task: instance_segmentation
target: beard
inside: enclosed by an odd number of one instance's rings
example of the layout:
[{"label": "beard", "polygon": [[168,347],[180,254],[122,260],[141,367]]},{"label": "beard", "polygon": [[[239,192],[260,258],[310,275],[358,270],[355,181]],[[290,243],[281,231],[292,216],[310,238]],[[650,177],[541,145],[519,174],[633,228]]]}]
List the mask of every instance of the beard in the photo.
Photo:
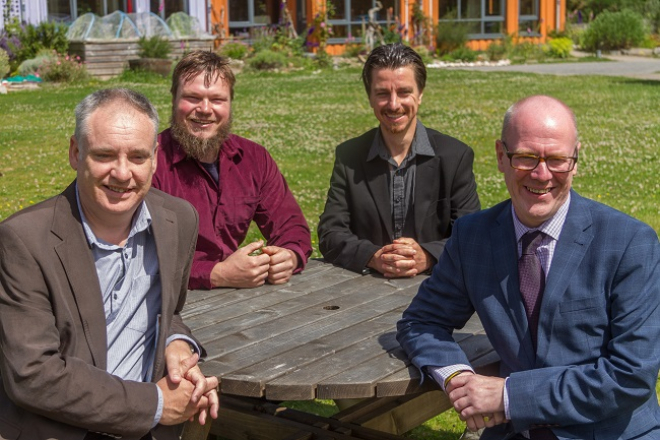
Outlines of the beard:
[{"label": "beard", "polygon": [[203,162],[207,161],[209,156],[215,156],[216,160],[222,143],[227,139],[231,131],[231,127],[233,119],[232,113],[230,113],[229,118],[216,128],[216,132],[210,137],[206,138],[199,137],[189,131],[189,128],[184,121],[175,121],[173,114],[170,121],[172,137],[180,144],[187,156],[199,161]]}]

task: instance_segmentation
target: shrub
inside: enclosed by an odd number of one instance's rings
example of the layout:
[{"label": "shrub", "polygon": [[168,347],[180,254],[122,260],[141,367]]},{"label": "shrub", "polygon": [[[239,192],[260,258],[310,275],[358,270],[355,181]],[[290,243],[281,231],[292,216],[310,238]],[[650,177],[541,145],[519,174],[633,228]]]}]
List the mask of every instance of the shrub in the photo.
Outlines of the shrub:
[{"label": "shrub", "polygon": [[72,83],[73,82],[85,82],[89,77],[85,65],[81,62],[79,56],[71,56],[67,54],[54,53],[54,57],[44,62],[39,71],[39,75],[44,81]]},{"label": "shrub", "polygon": [[530,60],[543,60],[545,56],[545,53],[541,45],[529,41],[525,41],[517,44],[513,44],[509,52],[509,58],[514,62],[524,63]]},{"label": "shrub", "polygon": [[2,40],[4,40],[5,49],[9,49],[10,61],[11,70],[15,70],[23,61],[34,58],[43,50],[54,50],[60,53],[67,53],[69,43],[66,37],[67,26],[63,24],[54,22],[43,22],[36,26],[30,24],[24,25],[15,20],[6,25],[6,33]]},{"label": "shrub", "polygon": [[599,49],[606,50],[615,50],[628,48],[638,45],[643,42],[648,32],[641,16],[633,11],[627,10],[619,12],[612,12],[606,11],[599,15],[588,27],[583,34],[581,44],[584,50],[594,52]]},{"label": "shrub", "polygon": [[287,58],[285,54],[267,49],[263,49],[256,53],[253,57],[248,59],[247,63],[250,68],[257,70],[273,70],[282,68],[287,65]]},{"label": "shrub", "polygon": [[499,61],[507,58],[509,53],[512,49],[512,41],[511,36],[505,35],[503,39],[497,42],[494,42],[489,45],[486,50],[486,55],[489,61]]},{"label": "shrub", "polygon": [[554,58],[560,58],[564,59],[569,57],[573,46],[573,40],[567,37],[561,37],[559,38],[553,38],[549,40],[546,52],[547,55]]},{"label": "shrub", "polygon": [[167,59],[171,51],[171,49],[169,41],[157,35],[148,38],[142,35],[138,41],[139,50],[138,54],[140,58],[146,58]]},{"label": "shrub", "polygon": [[4,78],[9,72],[10,71],[9,64],[9,57],[7,53],[4,49],[0,48],[0,79]]},{"label": "shrub", "polygon": [[451,12],[443,17],[443,20],[450,20],[448,21],[440,21],[437,26],[435,32],[436,46],[436,50],[439,56],[445,55],[459,48],[464,46],[467,41],[469,30],[467,24],[453,20],[456,14]]},{"label": "shrub", "polygon": [[17,71],[18,75],[25,76],[32,74],[36,74],[44,63],[49,60],[55,57],[54,51],[45,50],[41,50],[35,58],[29,59],[24,61],[18,66]]},{"label": "shrub", "polygon": [[455,61],[472,62],[476,61],[478,56],[478,52],[471,49],[467,47],[461,47],[443,56],[442,59],[445,61]]},{"label": "shrub", "polygon": [[219,50],[220,55],[234,59],[242,59],[246,57],[249,51],[248,47],[244,44],[239,42],[228,42],[220,47]]}]

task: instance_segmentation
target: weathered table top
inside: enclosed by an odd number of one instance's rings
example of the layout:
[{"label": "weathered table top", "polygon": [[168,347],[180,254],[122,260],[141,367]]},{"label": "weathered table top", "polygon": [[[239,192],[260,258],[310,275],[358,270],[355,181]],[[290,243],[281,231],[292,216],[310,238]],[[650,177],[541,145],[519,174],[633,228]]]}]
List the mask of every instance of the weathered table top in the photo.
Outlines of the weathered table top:
[{"label": "weathered table top", "polygon": [[[205,374],[216,376],[221,380],[221,393],[278,400],[339,399],[396,396],[420,392],[418,369],[410,365],[395,338],[397,321],[416,293],[419,285],[427,276],[390,280],[377,275],[361,275],[313,259],[302,274],[292,277],[289,283],[279,286],[267,285],[252,289],[216,289],[208,291],[190,291],[183,314],[184,320],[208,352],[207,361],[201,366]],[[476,316],[455,337],[475,367],[491,364],[498,360]]]}]

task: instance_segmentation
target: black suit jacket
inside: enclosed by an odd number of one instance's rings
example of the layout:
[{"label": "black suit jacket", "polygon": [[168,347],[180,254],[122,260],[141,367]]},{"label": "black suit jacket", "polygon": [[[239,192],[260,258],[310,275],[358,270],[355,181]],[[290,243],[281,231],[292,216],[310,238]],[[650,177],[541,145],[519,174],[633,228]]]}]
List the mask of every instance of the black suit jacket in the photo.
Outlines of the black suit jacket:
[{"label": "black suit jacket", "polygon": [[[0,412],[0,439],[59,440],[82,440],[88,431],[106,432],[122,436],[125,440],[138,439],[150,431],[158,402],[156,384],[121,380],[107,372],[107,343],[104,309],[93,257],[84,233],[76,201],[75,187],[72,183],[62,194],[19,212],[0,224]],[[197,213],[188,202],[151,189],[145,199],[152,218],[152,230],[156,244],[162,288],[160,318],[156,355],[153,368],[153,381],[164,376],[164,354],[166,338],[173,334],[192,335],[179,314],[185,302],[188,278],[197,236]],[[154,439],[177,440],[181,426],[158,426],[151,431]]]},{"label": "black suit jacket", "polygon": [[[325,259],[335,264],[357,272],[363,272],[370,258],[383,246],[392,242],[392,221],[388,180],[388,164],[381,160],[365,161],[379,127],[358,137],[347,141],[338,146],[326,204],[318,226],[319,248]],[[471,148],[456,139],[425,127],[431,145],[435,153],[434,157],[417,156],[414,202],[415,240],[437,260],[457,218],[480,209],[475,180],[472,169],[474,154]]]}]

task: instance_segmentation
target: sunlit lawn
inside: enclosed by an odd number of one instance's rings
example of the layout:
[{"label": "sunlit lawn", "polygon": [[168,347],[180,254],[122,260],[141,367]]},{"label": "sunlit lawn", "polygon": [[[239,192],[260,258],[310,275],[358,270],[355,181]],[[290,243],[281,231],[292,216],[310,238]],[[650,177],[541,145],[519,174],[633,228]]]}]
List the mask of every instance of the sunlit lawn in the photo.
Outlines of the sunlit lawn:
[{"label": "sunlit lawn", "polygon": [[[604,77],[559,77],[528,74],[431,70],[420,110],[421,119],[426,125],[461,139],[476,151],[475,170],[482,207],[492,206],[506,197],[506,189],[495,165],[494,142],[498,138],[503,114],[512,103],[527,95],[541,93],[553,95],[564,101],[576,111],[583,146],[574,186],[581,194],[620,209],[660,230],[660,196],[659,161],[660,119],[658,112],[660,97],[660,82]],[[376,125],[359,77],[359,69],[283,74],[241,74],[238,78],[234,108],[234,132],[265,145],[277,161],[305,214],[312,230],[313,244],[317,243],[315,230],[324,204],[336,144],[358,135]],[[170,110],[169,85],[166,81],[133,77],[126,81],[98,82],[91,85],[60,87],[45,86],[41,90],[11,93],[0,98],[0,221],[21,208],[45,199],[61,191],[75,176],[66,159],[69,139],[74,127],[73,109],[78,101],[97,88],[120,85],[134,88],[144,93],[156,104],[162,118],[162,129],[168,125]],[[451,412],[414,431],[412,439],[456,439],[464,426]]]}]

